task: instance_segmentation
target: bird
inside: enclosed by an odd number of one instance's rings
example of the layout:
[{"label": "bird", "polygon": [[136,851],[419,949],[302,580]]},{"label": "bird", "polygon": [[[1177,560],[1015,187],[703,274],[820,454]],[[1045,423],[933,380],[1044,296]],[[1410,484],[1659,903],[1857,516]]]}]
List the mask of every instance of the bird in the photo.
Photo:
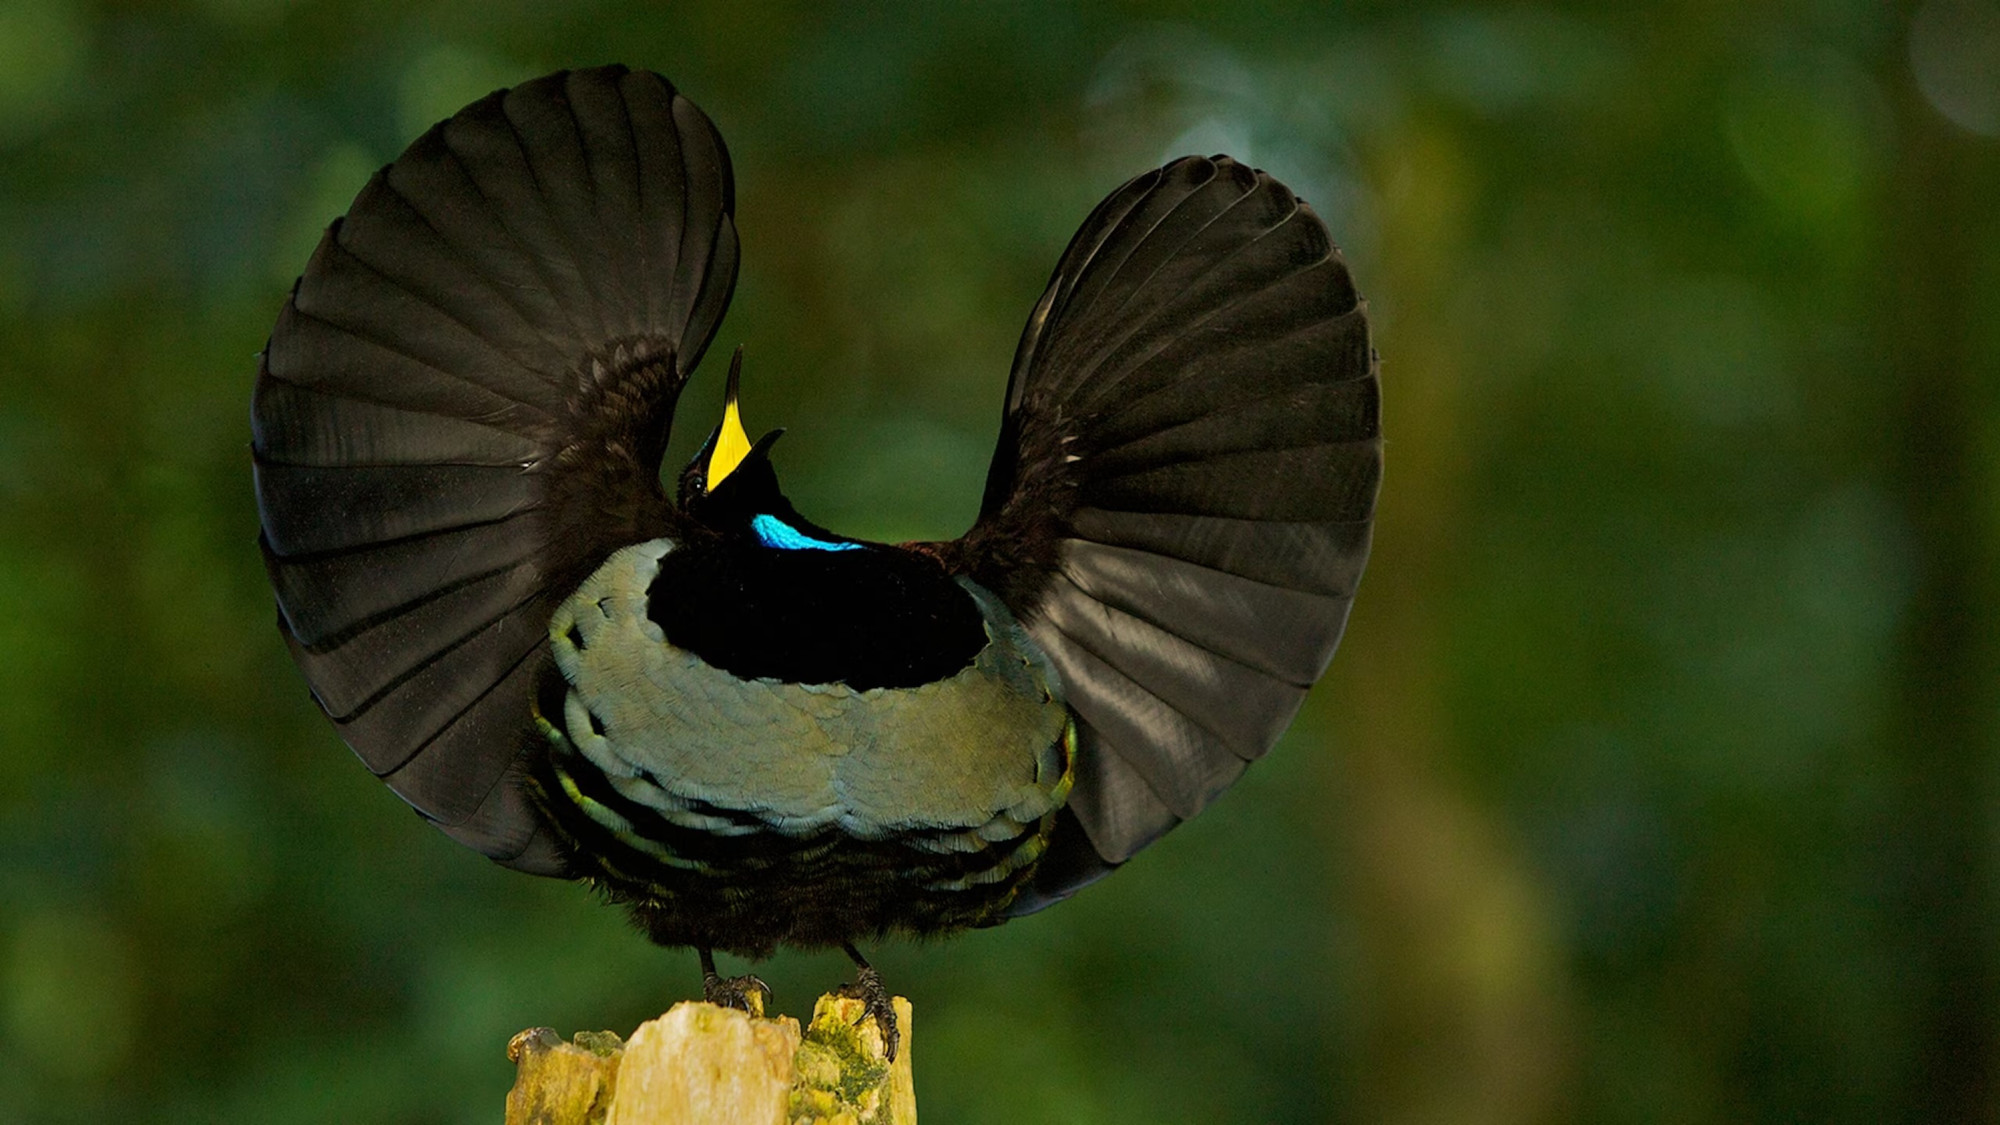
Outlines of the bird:
[{"label": "bird", "polygon": [[1030,313],[1004,386],[1000,430],[975,522],[954,541],[868,542],[813,523],[786,499],[772,460],[778,429],[751,440],[744,423],[741,347],[731,357],[722,418],[675,478],[662,466],[678,397],[708,350],[736,285],[739,254],[732,164],[714,123],[660,74],[615,65],[557,72],[484,97],[424,133],[367,181],[306,262],[260,354],[251,407],[254,491],[280,632],[320,708],[363,763],[429,823],[504,867],[591,885],[659,945],[696,950],[707,1000],[760,1011],[770,991],[756,976],[721,977],[716,950],[761,960],[781,948],[843,950],[892,1058],[900,1037],[889,995],[861,945],[996,925],[1065,900],[1204,808],[1276,742],[1333,656],[1365,565],[1381,471],[1379,360],[1350,270],[1316,211],[1271,176],[1226,156],[1178,158],[1118,186],[1083,221]]}]

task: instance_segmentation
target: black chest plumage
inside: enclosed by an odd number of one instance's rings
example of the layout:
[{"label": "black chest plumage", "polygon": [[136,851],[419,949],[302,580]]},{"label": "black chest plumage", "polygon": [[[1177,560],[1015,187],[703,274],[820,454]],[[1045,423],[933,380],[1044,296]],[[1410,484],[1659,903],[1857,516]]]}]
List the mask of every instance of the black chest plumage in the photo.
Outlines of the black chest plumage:
[{"label": "black chest plumage", "polygon": [[987,641],[979,611],[970,595],[931,558],[889,548],[776,549],[741,538],[698,541],[664,559],[653,587],[649,614],[662,628],[668,641],[739,677],[812,684],[842,682],[856,689],[911,688],[943,679],[967,667]]}]

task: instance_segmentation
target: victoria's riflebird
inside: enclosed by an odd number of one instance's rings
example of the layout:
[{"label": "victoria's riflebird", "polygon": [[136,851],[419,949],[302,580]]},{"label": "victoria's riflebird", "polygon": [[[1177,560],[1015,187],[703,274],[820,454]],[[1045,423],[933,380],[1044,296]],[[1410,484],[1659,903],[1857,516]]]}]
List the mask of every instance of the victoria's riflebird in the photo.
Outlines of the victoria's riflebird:
[{"label": "victoria's riflebird", "polygon": [[587,881],[624,906],[655,942],[699,951],[708,998],[746,1006],[755,977],[718,978],[712,950],[762,957],[778,946],[844,948],[893,1054],[897,1034],[885,989],[856,944],[996,924],[1064,899],[1199,811],[1274,743],[1333,654],[1365,561],[1380,470],[1377,364],[1361,299],[1319,216],[1273,177],[1224,156],[1181,158],[1120,186],[1085,219],[1030,313],[1006,386],[1000,432],[976,523],[955,541],[890,544],[857,540],[809,521],[784,496],[770,458],[777,432],[747,436],[735,354],[722,421],[670,486],[661,471],[677,397],[709,345],[738,277],[732,170],[717,128],[659,75],[615,66],[558,73],[488,96],[431,129],[369,180],[308,261],[263,352],[253,406],[256,493],[281,629],[319,704],[370,770],[452,838],[516,870]]}]

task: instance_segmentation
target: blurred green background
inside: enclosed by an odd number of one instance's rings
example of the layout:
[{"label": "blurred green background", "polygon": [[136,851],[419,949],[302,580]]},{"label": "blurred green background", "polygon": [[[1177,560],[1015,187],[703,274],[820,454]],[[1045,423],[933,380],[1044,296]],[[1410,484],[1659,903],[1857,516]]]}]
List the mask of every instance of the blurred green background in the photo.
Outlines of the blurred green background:
[{"label": "blurred green background", "polygon": [[[510,1033],[533,1024],[626,1031],[697,987],[693,956],[654,949],[578,888],[504,872],[424,826],[336,741],[282,650],[256,549],[246,424],[255,353],[323,225],[419,130],[484,92],[558,67],[616,60],[664,71],[717,120],[736,157],[745,272],[719,343],[746,343],[749,425],[791,427],[778,461],[805,513],[844,532],[896,538],[954,536],[974,513],[1015,335],[1073,227],[1120,181],[1179,153],[1226,151],[1278,174],[1326,216],[1371,300],[1384,364],[1388,468],[1374,560],[1341,655],[1285,742],[1212,810],[1060,909],[946,944],[883,948],[877,963],[914,1002],[920,1099],[926,1122],[1910,1122],[1996,1120],[2000,1063],[2000,627],[2000,11],[1989,0],[1603,3],[687,4],[0,0],[0,1122],[497,1122]],[[761,968],[792,1012],[847,975],[842,958],[785,955]],[[692,389],[683,450],[721,395],[712,369]]]}]

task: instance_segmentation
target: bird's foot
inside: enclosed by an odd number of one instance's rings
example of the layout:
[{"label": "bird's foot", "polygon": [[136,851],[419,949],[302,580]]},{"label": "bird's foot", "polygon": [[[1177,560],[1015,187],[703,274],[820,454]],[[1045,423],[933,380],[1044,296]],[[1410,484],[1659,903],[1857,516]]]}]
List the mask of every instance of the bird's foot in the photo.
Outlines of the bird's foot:
[{"label": "bird's foot", "polygon": [[709,1004],[741,1010],[756,1018],[763,1017],[773,993],[767,984],[754,974],[726,978],[707,970],[703,975],[704,998]]},{"label": "bird's foot", "polygon": [[896,1059],[900,1042],[900,1030],[892,998],[875,968],[859,963],[855,980],[844,984],[834,991],[834,995],[862,1000],[865,1006],[862,1019],[874,1018],[881,1035],[886,1059],[891,1062]]}]

